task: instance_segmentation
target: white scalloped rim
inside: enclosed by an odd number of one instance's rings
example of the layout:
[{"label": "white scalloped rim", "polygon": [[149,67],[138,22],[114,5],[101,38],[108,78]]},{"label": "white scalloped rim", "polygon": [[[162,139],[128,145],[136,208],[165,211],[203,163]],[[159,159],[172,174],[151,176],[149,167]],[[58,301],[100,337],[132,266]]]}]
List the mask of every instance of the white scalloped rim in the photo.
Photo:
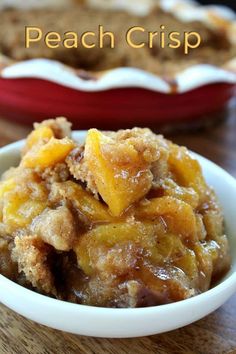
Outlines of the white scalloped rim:
[{"label": "white scalloped rim", "polygon": [[[107,90],[112,88],[133,87],[144,88],[163,93],[170,93],[172,89],[171,85],[159,77],[147,72],[133,68],[119,68],[108,71],[97,80],[84,80],[79,77],[71,70],[58,62],[45,59],[35,59],[15,64],[4,69],[2,73],[2,77],[10,79],[17,78],[35,78],[47,80],[71,88],[90,92]],[[193,89],[199,87],[212,83],[225,83],[236,84],[236,74],[208,65],[198,65],[189,68],[176,76],[176,80],[179,93],[183,93]]]},{"label": "white scalloped rim", "polygon": [[[171,85],[160,77],[142,70],[133,68],[118,68],[106,71],[96,80],[85,80],[79,77],[75,71],[64,65],[56,61],[44,59],[33,59],[27,61],[19,62],[5,67],[1,72],[1,76],[8,79],[23,78],[35,78],[42,79],[62,85],[73,89],[91,92],[101,91],[116,88],[121,88],[134,87],[143,88],[162,93],[170,93],[172,89]],[[236,30],[236,14],[231,10],[224,6],[201,6],[196,1],[190,0],[159,0],[163,10],[168,11],[184,22],[199,20],[211,25],[212,14],[226,21],[232,22],[232,30]],[[236,84],[236,61],[232,60],[229,69],[235,69],[235,72],[208,65],[195,65],[177,74],[175,78],[177,85],[177,92],[183,93],[202,86],[214,83],[223,83]],[[145,15],[156,0],[139,0],[141,6],[137,6],[137,1],[131,0],[88,0],[91,4],[103,6],[108,6],[114,9],[123,9],[134,12],[140,15]],[[3,0],[3,3],[13,5],[16,0]],[[44,0],[43,3],[49,2],[52,5],[56,0]],[[30,0],[31,5],[36,4],[35,0]],[[61,5],[66,0],[60,0]]]}]

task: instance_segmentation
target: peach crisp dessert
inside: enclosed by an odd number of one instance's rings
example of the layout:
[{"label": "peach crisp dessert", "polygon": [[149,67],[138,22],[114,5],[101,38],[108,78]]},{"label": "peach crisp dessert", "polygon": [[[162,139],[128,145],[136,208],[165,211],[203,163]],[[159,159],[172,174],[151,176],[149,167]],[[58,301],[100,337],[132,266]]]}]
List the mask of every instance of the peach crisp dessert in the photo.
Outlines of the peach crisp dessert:
[{"label": "peach crisp dessert", "polygon": [[36,124],[32,133],[27,137],[19,166],[5,172],[0,183],[0,273],[8,278],[40,293],[63,300],[82,304],[109,307],[140,307],[164,304],[189,298],[205,291],[229,269],[230,263],[228,240],[224,232],[222,211],[214,192],[205,182],[200,165],[184,147],[180,147],[146,129],[136,128],[114,132],[102,132],[95,129],[89,130],[84,145],[75,141],[71,138],[70,124],[64,117]]}]

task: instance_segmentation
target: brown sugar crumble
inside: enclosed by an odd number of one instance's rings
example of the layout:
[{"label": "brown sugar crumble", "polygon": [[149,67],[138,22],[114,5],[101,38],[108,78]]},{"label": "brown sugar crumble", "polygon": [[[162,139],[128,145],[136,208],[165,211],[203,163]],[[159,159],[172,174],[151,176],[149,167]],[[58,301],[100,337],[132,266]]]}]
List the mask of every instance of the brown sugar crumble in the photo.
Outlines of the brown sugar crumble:
[{"label": "brown sugar crumble", "polygon": [[227,237],[224,232],[223,214],[215,193],[206,183],[199,164],[184,147],[180,147],[147,129],[136,128],[114,132],[102,132],[92,128],[88,132],[85,143],[78,143],[71,138],[70,124],[63,118],[37,124],[26,140],[19,166],[11,169],[4,174],[0,183],[0,273],[18,283],[40,293],[63,300],[81,304],[109,307],[138,307],[159,305],[186,299],[208,290],[215,280],[227,272],[230,266],[229,246]]},{"label": "brown sugar crumble", "polygon": [[[179,72],[191,66],[198,64],[211,64],[221,67],[236,56],[236,48],[229,39],[227,31],[223,25],[213,28],[200,21],[182,22],[171,14],[162,10],[159,6],[154,7],[147,16],[139,16],[120,10],[114,11],[102,9],[96,8],[80,3],[72,9],[37,9],[25,10],[7,9],[0,12],[0,52],[4,55],[18,61],[36,58],[45,58],[57,60],[68,65],[81,70],[81,74],[86,80],[90,77],[89,73],[121,67],[135,67],[159,75],[170,80]],[[39,27],[45,33],[52,31],[59,33],[61,37],[68,31],[78,33],[83,33],[89,30],[96,33],[99,25],[103,24],[106,30],[114,33],[116,40],[115,48],[111,49],[109,40],[105,40],[103,49],[96,47],[91,50],[80,45],[76,48],[67,49],[61,43],[58,48],[48,48],[43,41],[35,43],[29,48],[25,48],[25,26]],[[197,49],[190,51],[186,59],[182,46],[176,50],[166,47],[161,49],[155,41],[153,48],[147,47],[137,50],[128,46],[125,40],[125,36],[128,29],[134,26],[140,26],[150,31],[159,31],[163,24],[167,33],[177,31],[183,36],[184,32],[198,32],[202,39],[202,43]],[[140,41],[140,37],[136,39],[134,34],[134,41]],[[183,44],[183,38],[179,39]]]}]

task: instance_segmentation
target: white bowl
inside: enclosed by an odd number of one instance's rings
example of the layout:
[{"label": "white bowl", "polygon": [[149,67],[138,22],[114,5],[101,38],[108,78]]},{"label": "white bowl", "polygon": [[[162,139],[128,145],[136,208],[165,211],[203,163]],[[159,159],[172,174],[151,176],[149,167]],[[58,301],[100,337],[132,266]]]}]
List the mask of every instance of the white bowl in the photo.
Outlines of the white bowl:
[{"label": "white bowl", "polygon": [[[151,335],[168,331],[187,325],[204,317],[219,307],[232,296],[236,289],[236,180],[218,166],[206,159],[196,154],[194,154],[201,164],[207,181],[216,191],[224,210],[226,226],[226,231],[230,241],[230,246],[232,257],[232,268],[225,277],[217,286],[202,294],[186,300],[175,303],[153,307],[145,308],[123,309],[100,308],[69,303],[44,296],[29,290],[13,282],[0,275],[0,301],[11,309],[28,318],[44,325],[61,330],[77,334],[90,336],[119,338],[144,336]],[[9,167],[17,164],[19,160],[19,151],[24,142],[20,141],[0,149],[0,174],[4,172]],[[84,139],[86,132],[75,132],[74,137],[80,140]]]}]

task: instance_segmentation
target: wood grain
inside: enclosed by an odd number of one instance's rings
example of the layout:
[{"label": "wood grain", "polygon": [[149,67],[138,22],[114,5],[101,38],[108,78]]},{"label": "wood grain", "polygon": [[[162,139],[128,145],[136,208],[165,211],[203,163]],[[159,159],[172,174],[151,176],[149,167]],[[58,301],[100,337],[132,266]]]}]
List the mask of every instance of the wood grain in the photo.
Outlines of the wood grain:
[{"label": "wood grain", "polygon": [[[193,324],[178,330],[163,334],[149,337],[133,339],[101,339],[78,336],[65,333],[41,326],[23,318],[0,304],[0,354],[96,354],[125,354],[129,353],[142,354],[236,354],[236,294],[221,308],[207,317]],[[177,143],[184,145],[216,162],[236,177],[236,107],[232,107],[228,119],[224,122],[214,127],[193,133],[183,133],[170,137]],[[29,127],[22,127],[0,119],[0,145],[23,138],[29,132]]]}]

